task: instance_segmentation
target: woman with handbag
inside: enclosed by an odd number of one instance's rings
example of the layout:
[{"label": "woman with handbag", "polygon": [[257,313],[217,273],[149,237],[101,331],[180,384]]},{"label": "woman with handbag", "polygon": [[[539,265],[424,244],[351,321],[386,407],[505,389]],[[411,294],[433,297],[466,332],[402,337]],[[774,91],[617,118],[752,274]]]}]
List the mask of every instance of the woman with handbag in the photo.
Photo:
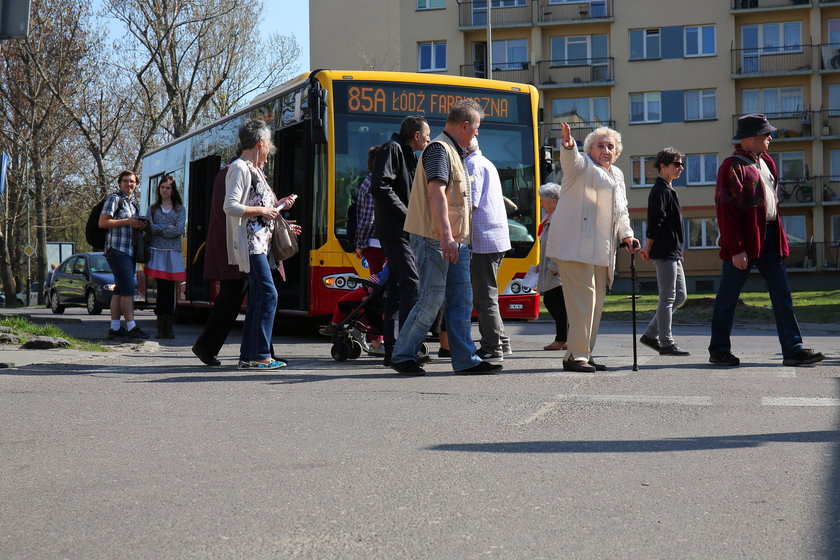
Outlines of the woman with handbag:
[{"label": "woman with handbag", "polygon": [[151,258],[144,268],[146,277],[156,278],[156,295],[155,314],[157,318],[157,338],[175,339],[172,328],[178,284],[186,279],[181,239],[185,233],[186,213],[174,177],[165,174],[160,180],[156,192],[156,201],[149,207],[146,217],[152,232],[151,251]]},{"label": "woman with handbag", "polygon": [[294,196],[287,197],[278,202],[261,169],[267,158],[275,149],[271,139],[271,130],[265,122],[253,118],[239,128],[239,141],[242,151],[240,157],[231,163],[225,179],[226,190],[223,208],[227,218],[226,238],[229,264],[237,265],[240,271],[247,274],[249,288],[247,309],[243,328],[238,369],[278,369],[288,365],[283,359],[274,359],[271,354],[271,335],[277,304],[277,291],[270,271],[280,265],[272,253],[273,239],[281,206],[288,209],[294,202]]}]

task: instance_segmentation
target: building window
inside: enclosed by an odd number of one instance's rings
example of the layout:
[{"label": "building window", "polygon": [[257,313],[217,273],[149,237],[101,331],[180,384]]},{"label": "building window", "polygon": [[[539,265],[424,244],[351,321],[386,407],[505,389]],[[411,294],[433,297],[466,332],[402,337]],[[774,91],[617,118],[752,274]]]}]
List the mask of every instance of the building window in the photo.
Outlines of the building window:
[{"label": "building window", "polygon": [[417,10],[441,9],[445,8],[445,0],[417,0]]},{"label": "building window", "polygon": [[803,111],[803,95],[801,87],[785,87],[781,88],[748,89],[742,90],[742,110],[744,114],[756,113],[775,114],[779,116],[783,114],[793,114]]},{"label": "building window", "polygon": [[655,156],[652,155],[648,156],[635,156],[631,157],[631,164],[632,186],[639,187],[649,186],[653,184],[658,176],[658,173],[654,165]]},{"label": "building window", "polygon": [[633,218],[635,219],[631,219],[631,227],[634,233],[634,237],[641,242],[644,247],[646,236],[646,231],[647,223],[646,219]]},{"label": "building window", "polygon": [[716,90],[712,89],[706,90],[687,90],[685,93],[685,121],[698,120],[716,119]]},{"label": "building window", "polygon": [[646,92],[644,93],[634,93],[630,94],[630,123],[640,123],[661,122],[661,96],[660,92]]},{"label": "building window", "polygon": [[756,25],[746,25],[742,27],[742,72],[747,73],[760,72],[759,56],[763,55],[776,54],[783,52],[802,52],[801,27],[801,22],[783,22],[781,23],[771,23]]},{"label": "building window", "polygon": [[769,153],[776,165],[779,180],[793,180],[803,178],[807,176],[807,168],[804,158],[804,152],[790,152],[780,153]]},{"label": "building window", "polygon": [[801,247],[806,246],[807,242],[806,223],[806,219],[804,215],[790,215],[781,217],[782,226],[786,235],[789,245],[795,247]]},{"label": "building window", "polygon": [[705,185],[716,183],[717,167],[717,154],[690,154],[685,157],[686,163],[685,173],[687,185]]},{"label": "building window", "polygon": [[608,35],[600,35],[569,37],[552,37],[551,42],[552,65],[582,65],[600,62],[606,64],[608,56]]},{"label": "building window", "polygon": [[716,218],[687,218],[688,244],[688,249],[697,249],[716,248],[719,233]]},{"label": "building window", "polygon": [[629,34],[630,40],[630,60],[653,59],[659,59],[661,55],[660,40],[660,31],[657,27],[656,29],[644,29],[630,30]]},{"label": "building window", "polygon": [[832,215],[830,224],[831,245],[836,247],[836,246],[840,245],[840,215]]},{"label": "building window", "polygon": [[594,98],[580,98],[558,99],[552,100],[552,118],[572,124],[578,122],[590,122],[595,123],[599,126],[607,124],[610,119],[609,97],[598,97]]},{"label": "building window", "polygon": [[516,39],[512,40],[492,41],[492,56],[493,70],[516,70],[527,69],[528,59],[528,43],[527,39]]},{"label": "building window", "polygon": [[446,42],[428,42],[419,44],[419,58],[418,67],[419,71],[441,71],[446,70]]},{"label": "building window", "polygon": [[686,26],[684,29],[684,51],[686,57],[710,56],[716,55],[716,34],[714,25],[705,25],[703,26]]}]

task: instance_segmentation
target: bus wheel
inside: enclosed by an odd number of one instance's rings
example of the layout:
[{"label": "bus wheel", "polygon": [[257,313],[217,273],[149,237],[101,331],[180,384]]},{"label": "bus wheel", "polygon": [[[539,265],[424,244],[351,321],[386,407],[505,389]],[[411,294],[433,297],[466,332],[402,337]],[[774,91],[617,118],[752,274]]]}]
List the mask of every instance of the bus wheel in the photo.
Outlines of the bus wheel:
[{"label": "bus wheel", "polygon": [[333,344],[331,350],[331,354],[334,360],[338,362],[342,362],[347,360],[351,353],[351,348],[350,344],[344,341],[340,341]]}]

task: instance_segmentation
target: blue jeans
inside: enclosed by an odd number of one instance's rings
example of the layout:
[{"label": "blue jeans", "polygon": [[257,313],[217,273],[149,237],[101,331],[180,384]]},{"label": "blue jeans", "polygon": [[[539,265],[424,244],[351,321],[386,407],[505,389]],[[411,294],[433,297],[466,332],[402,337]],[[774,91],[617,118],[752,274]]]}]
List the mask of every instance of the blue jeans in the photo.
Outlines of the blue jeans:
[{"label": "blue jeans", "polygon": [[418,299],[408,316],[398,336],[391,359],[392,363],[415,360],[439,310],[445,305],[445,317],[451,352],[453,370],[458,371],[467,369],[481,362],[476,353],[476,348],[471,336],[472,291],[470,273],[470,253],[468,245],[460,245],[457,263],[450,263],[444,260],[438,240],[411,234],[411,242],[419,274],[419,290]]},{"label": "blue jeans", "polygon": [[247,276],[249,289],[246,315],[243,327],[240,351],[240,361],[258,361],[271,358],[271,339],[273,324],[277,306],[277,292],[271,272],[266,254],[253,255],[249,255],[250,271]]},{"label": "blue jeans", "polygon": [[[759,258],[748,260],[747,270],[736,269],[730,260],[723,261],[721,282],[716,296],[711,325],[712,330],[709,348],[711,354],[731,351],[731,342],[730,338],[736,305],[742,289],[752,267],[756,266],[767,283],[775,318],[778,336],[784,358],[791,357],[803,349],[802,336],[794,312],[784,261],[781,256],[777,243],[773,242],[765,245]],[[775,240],[777,235],[777,225],[768,224],[765,240]]]}]

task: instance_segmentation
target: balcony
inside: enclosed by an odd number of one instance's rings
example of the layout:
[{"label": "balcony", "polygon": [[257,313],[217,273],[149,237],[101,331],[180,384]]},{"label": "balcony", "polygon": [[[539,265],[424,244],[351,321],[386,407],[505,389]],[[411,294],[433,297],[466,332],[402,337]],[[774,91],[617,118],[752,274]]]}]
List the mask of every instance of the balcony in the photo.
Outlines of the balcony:
[{"label": "balcony", "polygon": [[[731,11],[765,10],[796,7],[810,7],[814,3],[810,0],[731,0]],[[821,1],[825,4],[825,0]]]},{"label": "balcony", "polygon": [[[774,141],[809,141],[814,139],[814,111],[788,111],[790,112],[766,113],[767,118],[778,130],[771,135]],[[733,136],[737,133],[738,123],[738,118],[742,116],[740,113],[733,116]]]},{"label": "balcony", "polygon": [[[522,83],[534,84],[533,68],[528,62],[498,63],[493,62],[492,79]],[[460,75],[466,77],[487,78],[486,64],[460,65]]]},{"label": "balcony", "polygon": [[778,198],[780,207],[788,208],[793,207],[806,207],[815,205],[815,188],[820,189],[820,182],[818,177],[810,177],[806,178],[797,178],[780,180],[778,186]]},{"label": "balcony", "polygon": [[819,62],[819,69],[821,73],[825,73],[840,72],[840,43],[828,43],[822,44],[816,46],[820,59]]},{"label": "balcony", "polygon": [[788,45],[781,47],[762,47],[731,50],[731,60],[732,78],[738,78],[796,74],[809,74],[812,70],[812,61],[813,45]]},{"label": "balcony", "polygon": [[836,139],[840,138],[840,109],[829,109],[814,112],[815,126],[818,126],[819,135],[822,139],[827,140]]},{"label": "balcony", "polygon": [[614,58],[610,57],[599,58],[555,60],[537,61],[537,81],[540,88],[572,87],[594,85],[614,85]]},{"label": "balcony", "polygon": [[[615,129],[615,121],[611,120],[585,121],[579,120],[579,117],[570,117],[568,121],[571,129],[571,135],[576,141],[579,147],[581,147],[586,136],[597,128],[605,126]],[[559,122],[555,123],[544,123],[540,125],[541,139],[544,145],[550,146],[556,149],[560,149],[561,127]]]},{"label": "balcony", "polygon": [[[530,26],[533,22],[532,6],[533,0],[491,0],[493,4],[491,19],[491,24],[493,28],[500,27]],[[460,29],[477,28],[487,27],[487,10],[488,0],[478,0],[472,1],[458,0],[459,16],[459,25]]]},{"label": "balcony", "polygon": [[822,185],[822,193],[820,203],[823,206],[840,206],[840,176],[825,176],[823,177],[817,177],[813,178],[817,183],[816,179],[820,180],[817,184]]},{"label": "balcony", "polygon": [[820,260],[822,270],[836,271],[840,270],[840,240],[836,240],[829,242],[823,242],[815,243],[814,252]]},{"label": "balcony", "polygon": [[593,0],[576,3],[545,0],[536,0],[537,20],[540,24],[547,24],[576,23],[587,21],[609,19],[613,18],[613,11],[612,0]]}]

